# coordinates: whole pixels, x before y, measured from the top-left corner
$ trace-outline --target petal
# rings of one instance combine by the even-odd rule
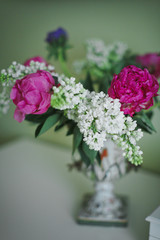
[[[14,100],[16,99],[18,91],[15,86],[14,86],[11,91],[10,96],[11,99]]]
[[[37,77],[33,78],[32,77],[32,81],[34,85],[34,88],[40,91],[41,92],[49,92],[52,87],[52,84],[48,81],[42,76]]]
[[[51,94],[47,93],[43,93],[43,91],[41,94],[42,100],[39,106],[39,110],[40,109],[46,108],[46,106],[50,106],[51,98]]]
[[[22,101],[17,104],[17,106],[20,110],[21,111],[26,114],[30,114],[34,113],[37,109],[36,106],[27,104],[23,99]]]
[[[21,122],[25,119],[25,114],[23,112],[22,113],[18,107],[15,109],[14,115],[14,119],[20,123]]]
[[[33,77],[29,76],[33,74],[31,74],[27,75],[24,79],[23,77],[21,84],[21,88],[22,90],[20,91],[26,92],[34,90],[34,86],[32,82],[32,78]]]
[[[48,81],[52,84],[50,85],[55,85],[55,81],[51,74],[47,71],[41,70],[37,71],[37,73],[38,73],[46,79],[48,80],[46,81]]]
[[[10,98],[12,99],[14,104],[17,105],[19,101],[20,102],[22,100],[22,96],[18,89],[14,87],[13,87],[10,94]]]
[[[40,91],[35,90],[33,91],[27,92],[25,95],[25,99],[26,103],[33,105],[39,105],[39,103],[40,103],[42,99],[41,100],[41,96],[39,92]]]
[[[139,105],[140,107],[144,109],[149,109],[152,105],[153,107],[153,98],[148,101]]]

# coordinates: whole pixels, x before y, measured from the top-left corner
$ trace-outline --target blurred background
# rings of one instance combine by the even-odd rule
[[[47,32],[51,31],[59,27],[63,27],[68,31],[70,42],[73,46],[69,53],[69,67],[72,68],[72,62],[77,59],[81,59],[84,55],[84,43],[87,38],[99,38],[103,40],[107,43],[118,40],[125,42],[133,52],[141,54],[149,52],[160,52],[160,33],[159,29],[160,17],[160,0],[144,1],[123,0],[119,1],[114,0],[84,1],[65,1],[37,0],[33,1],[29,0],[6,0],[1,2],[0,13],[0,29],[1,33],[0,42],[0,69],[7,68],[13,60],[22,63],[28,58],[39,55],[47,58],[46,44],[45,40]],[[153,123],[158,132],[152,135],[145,134],[140,144],[144,153],[144,162],[143,167],[155,172],[160,173],[160,149],[159,145],[160,137],[160,111],[156,110],[153,120]],[[0,118],[0,145],[20,136],[28,136],[34,139],[34,133],[35,127],[26,122],[20,124],[13,119],[14,108],[13,104],[8,114]],[[62,130],[56,134],[53,129],[40,137],[41,140],[58,144],[70,148],[72,143],[72,137],[65,137],[66,129]],[[51,63],[55,66],[57,71],[60,71],[56,62]]]

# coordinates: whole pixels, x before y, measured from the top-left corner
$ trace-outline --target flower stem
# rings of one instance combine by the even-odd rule
[[[66,62],[64,58],[63,50],[64,49],[60,48],[58,50],[58,59],[62,70],[65,76],[66,75],[68,77],[70,77],[71,76],[67,67]]]

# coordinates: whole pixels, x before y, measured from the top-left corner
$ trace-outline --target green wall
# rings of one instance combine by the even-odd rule
[[[121,40],[128,44],[133,51],[138,53],[155,52],[160,51],[160,33],[159,29],[160,19],[160,0],[144,1],[122,1],[108,1],[55,1],[47,0],[43,1],[19,0],[10,1],[6,0],[1,2],[0,13],[0,69],[5,68],[14,60],[21,62],[30,57],[38,55],[47,56],[46,45],[44,41],[47,32],[55,29],[60,26],[65,28],[68,32],[70,37],[70,41],[74,47],[69,53],[70,65],[74,59],[78,59],[82,57],[84,53],[83,48],[83,42],[88,38],[94,37],[103,39],[107,43],[117,40]],[[158,132],[151,136],[146,134],[140,143],[144,152],[144,167],[155,171],[160,172],[160,149],[159,145],[160,135],[160,113],[157,109],[153,120]],[[25,122],[20,124],[15,121],[12,116],[14,109],[13,106],[9,113],[0,119],[0,143],[3,143],[9,139],[19,136],[30,136],[34,137],[34,127]],[[70,147],[72,139],[65,136],[65,130],[55,134],[52,130],[40,138]],[[56,66],[56,63],[52,63]]]

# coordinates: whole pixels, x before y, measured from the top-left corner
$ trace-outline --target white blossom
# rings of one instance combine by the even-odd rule
[[[116,62],[121,61],[128,49],[128,47],[125,43],[121,42],[118,41],[108,45],[105,44],[102,40],[98,39],[91,39],[87,40],[85,45],[86,49],[86,56],[85,60],[81,60],[77,61],[74,62],[74,67],[76,72],[79,73],[86,67],[89,69],[95,68],[95,67],[99,70],[106,70],[111,68],[112,66],[112,62]]]
[[[68,118],[76,122],[80,130],[83,135],[83,140],[88,144],[89,148],[98,151],[102,148],[106,140],[111,138],[117,145],[121,147],[124,152],[124,156],[129,159],[129,161],[138,165],[142,162],[142,152],[136,144],[139,139],[143,136],[141,129],[136,130],[137,125],[135,121],[130,117],[126,117],[120,109],[121,105],[118,99],[113,99],[109,97],[109,96],[102,92],[98,93],[89,91],[84,89],[80,83],[76,84],[75,79],[73,78],[67,78],[64,76],[59,76],[58,79],[61,85],[58,89],[58,92],[54,86],[53,88],[54,94],[52,95],[52,99],[51,103],[52,107],[62,110],[64,110]]]

